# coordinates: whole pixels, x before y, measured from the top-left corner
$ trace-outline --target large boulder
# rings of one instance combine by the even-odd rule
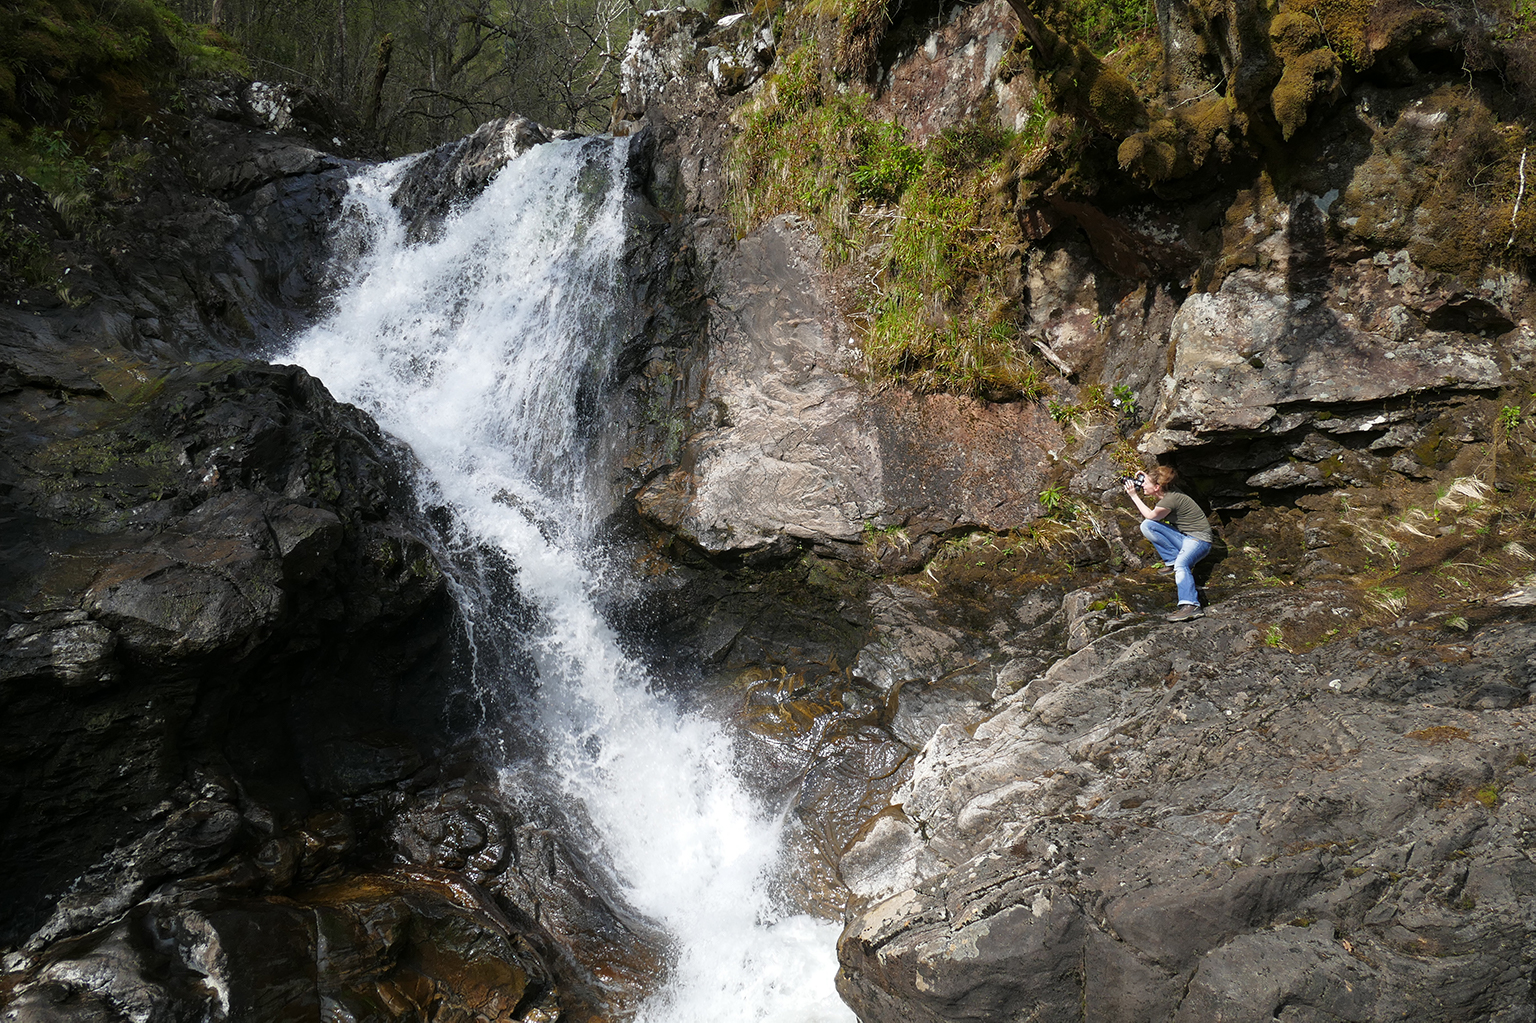
[[[154,374],[131,400],[27,385],[0,396],[8,421],[29,426],[6,436],[0,462],[13,529],[5,549],[0,597],[7,620],[2,675],[7,711],[6,919],[23,934],[66,881],[100,856],[181,785],[193,764],[217,764],[244,787],[281,790],[297,806],[402,778],[446,732],[419,677],[443,651],[451,620],[443,578],[410,510],[401,456],[359,411],[338,405],[300,368],[227,363],[176,369],[138,364],[140,373]],[[335,744],[367,740],[395,751],[384,761],[338,755]]]
[[[673,465],[637,492],[640,514],[712,554],[789,551],[798,542],[858,545],[869,531],[903,526],[918,538],[972,525],[999,531],[1022,526],[1035,516],[1051,470],[1050,445],[1063,446],[1059,429],[1039,406],[995,405],[940,395],[871,394],[858,383],[858,353],[839,314],[827,297],[830,286],[814,236],[805,223],[787,217],[774,220],[740,242],[719,267],[708,329],[711,343],[696,394],[687,397],[696,432],[682,441]]]

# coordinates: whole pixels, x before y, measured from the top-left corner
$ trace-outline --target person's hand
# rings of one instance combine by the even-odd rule
[[[1124,492],[1128,495],[1134,496],[1137,488],[1134,480],[1126,480],[1123,485]]]

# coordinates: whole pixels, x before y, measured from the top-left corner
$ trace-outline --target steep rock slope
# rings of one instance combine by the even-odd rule
[[[842,877],[857,898],[842,940],[841,990],[863,1019],[1103,1019],[1526,1019],[1532,1010],[1529,953],[1532,865],[1526,847],[1531,820],[1529,624],[1496,624],[1457,644],[1429,634],[1373,630],[1302,655],[1269,649],[1249,621],[1287,598],[1256,592],[1187,627],[1135,615],[1001,699],[974,729],[945,724],[918,754],[891,807],[841,858]],[[1311,613],[1327,617],[1340,603],[1327,591],[1311,593]]]

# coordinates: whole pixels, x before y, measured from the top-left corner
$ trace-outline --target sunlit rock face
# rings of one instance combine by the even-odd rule
[[[860,900],[843,934],[841,989],[865,1020],[952,1019],[1042,1010],[1042,1018],[1072,1018],[1086,1004],[1091,1019],[1263,1018],[1302,998],[1319,1012],[1375,1020],[1402,1014],[1434,1019],[1519,1018],[1531,994],[1512,966],[1528,920],[1530,863],[1517,849],[1530,806],[1530,774],[1509,745],[1528,724],[1530,627],[1512,623],[1481,634],[1460,667],[1412,668],[1428,644],[1405,641],[1392,659],[1338,657],[1339,650],[1294,656],[1267,648],[1243,618],[1265,605],[1265,597],[1183,629],[1126,621],[1004,698],[980,725],[942,728],[917,755],[909,778],[891,799],[902,812],[884,817],[843,856],[844,877]],[[1317,592],[1291,610],[1329,619],[1338,598]],[[1432,992],[1417,981],[1427,969],[1442,979]]]
[[[646,11],[626,47],[620,66],[620,84],[615,106],[616,123],[641,119],[670,83],[690,80],[711,85],[716,94],[730,97],[757,82],[771,65],[776,51],[773,30],[746,13],[731,14],[715,20],[687,7]]]
[[[830,285],[813,238],[792,218],[781,218],[743,239],[717,270],[718,301],[710,309],[703,392],[695,401],[705,427],[681,443],[677,469],[640,490],[636,502],[642,514],[713,553],[784,550],[786,543],[809,541],[858,545],[868,528],[906,527],[916,536],[931,535],[965,524],[1000,530],[1020,527],[1032,519],[1048,470],[1047,444],[1061,442],[1061,434],[1040,408],[1001,406],[937,395],[870,394],[858,384],[858,352],[835,310],[824,298]]]

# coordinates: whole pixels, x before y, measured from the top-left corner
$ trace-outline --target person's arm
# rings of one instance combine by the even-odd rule
[[[1159,522],[1170,514],[1171,509],[1163,506],[1148,506],[1133,482],[1127,481],[1124,486],[1125,491],[1131,498],[1141,515],[1146,519]]]

